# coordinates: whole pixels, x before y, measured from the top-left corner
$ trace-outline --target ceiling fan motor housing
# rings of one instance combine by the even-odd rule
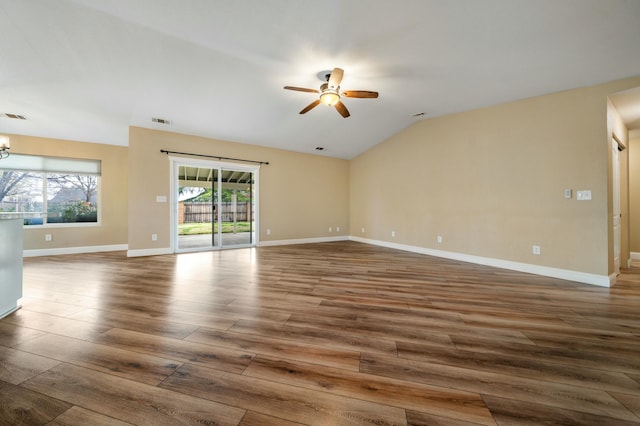
[[[329,88],[327,83],[324,83],[321,87],[320,101],[324,104],[331,107],[336,105],[340,100],[340,96],[338,90],[339,90],[339,86],[336,88]]]

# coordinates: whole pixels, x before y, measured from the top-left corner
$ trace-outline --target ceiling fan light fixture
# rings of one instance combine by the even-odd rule
[[[320,101],[324,104],[330,107],[334,106],[340,101],[340,97],[338,93],[332,90],[328,90],[323,92],[320,96]]]
[[[378,92],[358,90],[341,91],[340,86],[343,76],[344,71],[340,68],[335,67],[331,72],[323,71],[317,75],[322,80],[327,80],[321,85],[319,90],[292,86],[284,86],[284,89],[318,94],[320,96],[300,111],[299,114],[305,114],[321,103],[330,107],[334,107],[339,114],[344,118],[348,118],[350,115],[348,108],[341,102],[341,97],[352,98],[378,98]]]

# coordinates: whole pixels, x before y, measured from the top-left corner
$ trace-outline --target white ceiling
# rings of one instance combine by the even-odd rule
[[[631,0],[215,0],[0,0],[0,112],[24,115],[27,121],[0,117],[0,132],[33,135],[127,146],[130,125],[350,159],[418,120],[582,86],[590,85],[640,74],[640,0]],[[344,120],[335,110],[321,105],[303,116],[297,113],[314,99],[315,94],[282,90],[285,85],[319,88],[318,72],[335,67],[344,68],[343,89],[379,91],[379,99],[344,99],[352,117]],[[172,121],[169,126],[152,123],[154,116]],[[411,117],[420,111],[427,114],[420,118]]]

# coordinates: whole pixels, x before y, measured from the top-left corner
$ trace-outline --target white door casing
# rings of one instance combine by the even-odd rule
[[[619,156],[620,148],[618,142],[614,139],[612,139],[611,147],[612,153],[612,186],[613,208],[612,216],[613,236],[614,272],[617,276],[620,272],[621,258],[621,218],[620,195],[620,160]]]

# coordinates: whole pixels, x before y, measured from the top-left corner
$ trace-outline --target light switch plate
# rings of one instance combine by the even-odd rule
[[[572,197],[572,189],[565,189],[564,192],[564,198],[567,199],[571,199]]]
[[[591,200],[592,198],[591,190],[579,190],[581,191],[577,191],[577,200],[582,201]]]

